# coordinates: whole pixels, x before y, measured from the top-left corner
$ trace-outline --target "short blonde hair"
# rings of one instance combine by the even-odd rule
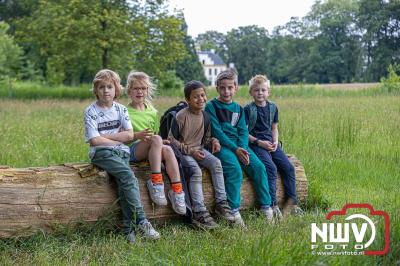
[[[253,77],[252,77],[249,82],[249,91],[250,93],[252,89],[258,86],[266,84],[268,89],[270,89],[270,82],[267,77],[268,76],[262,75],[257,75]]]
[[[115,88],[115,95],[114,99],[120,97],[120,96],[122,92],[123,88],[120,83],[120,79],[119,75],[115,72],[111,70],[107,69],[102,69],[96,74],[92,83],[92,89],[93,93],[96,97],[97,99],[97,91],[98,87],[101,82],[110,81],[112,82]]]
[[[132,71],[128,74],[126,87],[128,96],[130,91],[133,87],[133,83],[136,82],[140,82],[144,83],[147,88],[148,91],[147,96],[145,100],[147,103],[151,104],[156,88],[153,82],[152,81],[150,76],[143,72],[133,71]]]

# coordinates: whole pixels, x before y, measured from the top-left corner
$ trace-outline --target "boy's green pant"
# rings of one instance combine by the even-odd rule
[[[253,183],[253,184],[259,203],[262,207],[271,205],[271,198],[269,192],[268,180],[265,167],[252,150],[248,150],[250,158],[250,164],[246,166],[240,163],[235,153],[222,146],[220,151],[214,155],[219,158],[222,164],[228,203],[231,208],[240,208],[240,190],[243,178],[243,169],[247,175]]]
[[[98,148],[96,151],[92,159],[92,163],[104,170],[110,175],[114,177],[117,183],[118,187],[119,202],[121,207],[122,212],[123,230],[125,234],[129,234],[132,229],[132,223],[136,224],[145,219],[146,217],[141,203],[139,186],[138,181],[131,169],[129,165],[129,161],[130,157],[129,153],[119,150],[111,148]]]

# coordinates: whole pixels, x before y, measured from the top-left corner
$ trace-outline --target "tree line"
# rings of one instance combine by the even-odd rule
[[[96,72],[102,68],[110,68],[117,71],[124,78],[129,70],[134,69],[145,71],[160,80],[167,80],[176,76],[185,81],[191,78],[204,79],[202,68],[196,57],[193,40],[190,39],[186,32],[187,27],[182,14],[178,12],[173,13],[168,10],[168,2],[163,0],[130,1],[120,0],[17,0],[5,0],[0,3],[0,18],[3,22],[0,27],[0,38],[14,39],[15,47],[12,72],[20,78],[29,80],[42,79],[52,84],[79,84],[85,82],[90,82]],[[3,36],[8,29],[9,36]],[[190,69],[181,66],[186,64]]]
[[[255,73],[266,73],[274,83],[320,83],[365,82],[378,81],[387,74],[388,65],[400,64],[400,0],[336,0],[316,1],[307,15],[302,18],[293,18],[286,24],[275,28],[271,34],[264,28],[257,26],[238,27],[225,34],[214,31],[209,31],[199,35],[195,40],[187,34],[187,26],[182,12],[168,10],[168,0],[2,0],[0,6],[0,79],[5,76],[25,80],[41,80],[53,84],[77,84],[90,82],[94,74],[101,68],[112,68],[125,77],[130,69],[145,71],[168,87],[180,86],[182,81],[194,79],[205,81],[202,67],[196,56],[195,45],[204,50],[214,49],[226,63],[233,62],[239,73],[239,82],[244,85]]]
[[[332,83],[355,82],[368,82],[379,81],[381,77],[386,76],[389,64],[400,64],[400,1],[396,0],[328,0],[315,2],[310,12],[303,18],[294,17],[285,25],[276,27],[270,35],[265,28],[254,26],[240,27],[225,34],[214,31],[209,31],[196,37],[196,43],[203,49],[213,49],[227,62],[233,62],[238,70],[240,83],[246,83],[254,73],[266,73],[273,82],[280,83]]]

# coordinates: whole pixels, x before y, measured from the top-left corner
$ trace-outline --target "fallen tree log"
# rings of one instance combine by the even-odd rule
[[[115,182],[104,172],[89,164],[66,164],[57,166],[45,167],[35,167],[20,169],[0,166],[0,238],[28,235],[40,230],[49,231],[54,224],[73,224],[79,222],[95,222],[109,213],[118,206]],[[149,219],[164,219],[178,216],[173,212],[171,207],[158,207],[151,203],[145,183],[145,179],[149,176],[150,170],[147,164],[139,164],[131,166],[139,180],[142,203]],[[297,191],[300,202],[304,202],[307,198],[308,187],[306,175],[300,161],[296,157],[288,155],[295,168],[297,177]],[[255,193],[249,180],[246,176],[241,189],[242,201],[242,208],[247,209],[255,204]],[[203,185],[205,204],[212,209],[214,202],[214,194],[210,174],[204,170]],[[283,185],[279,176],[277,182],[277,199],[283,199]],[[169,190],[169,182],[165,178],[165,188]]]

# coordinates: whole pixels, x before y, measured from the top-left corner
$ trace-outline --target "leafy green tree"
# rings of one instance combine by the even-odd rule
[[[195,45],[193,40],[191,36],[187,34],[187,25],[182,16],[183,23],[182,26],[182,30],[185,34],[183,42],[184,42],[186,51],[186,56],[182,59],[176,62],[174,69],[176,70],[176,75],[182,80],[186,83],[191,80],[198,80],[203,82],[207,82],[206,77],[205,79],[203,68],[200,62],[199,62],[197,54],[195,49]]]
[[[364,58],[365,64],[362,68],[367,70],[364,73],[364,79],[367,81],[378,81],[379,79],[387,74],[387,67],[391,64],[400,64],[399,36],[400,28],[400,1],[392,0],[393,1],[375,0],[359,0],[359,10],[357,16],[357,24],[364,33],[362,39],[364,46]],[[372,13],[374,17],[370,17]]]
[[[319,81],[323,83],[328,82],[335,82],[340,83],[353,81],[361,62],[361,53],[360,34],[355,26],[354,19],[358,8],[356,0],[349,1],[347,0],[328,0],[324,2],[317,2],[313,5],[312,10],[306,19],[319,27],[314,33],[314,38],[316,47],[313,51],[312,57],[320,58]]]
[[[112,68],[118,71],[125,71],[133,65],[132,46],[129,42],[133,35],[130,27],[128,6],[122,1],[105,0],[101,1],[90,0],[86,1],[66,1],[42,0],[32,15],[21,18],[18,22],[16,34],[20,42],[24,44],[28,59],[38,64],[44,71],[48,80],[54,83],[64,82],[74,84],[90,80],[94,73],[101,68]]]
[[[10,26],[9,32],[13,34],[15,30],[15,26],[14,23],[17,18],[19,18],[32,15],[33,11],[36,9],[39,4],[39,0],[4,0],[0,1],[0,21],[3,21],[9,24]]]
[[[312,41],[304,38],[297,38],[291,35],[284,36],[274,35],[269,43],[267,51],[267,56],[266,73],[270,79],[277,83],[290,83],[309,82],[309,79],[314,79],[308,75],[307,70],[309,66],[309,59],[307,55],[310,51]]]
[[[182,23],[181,19],[167,11],[165,1],[156,0],[138,1],[112,0],[76,0],[72,1],[62,0],[40,0],[36,8],[29,14],[22,15],[14,20],[16,27],[16,38],[24,49],[27,60],[37,66],[50,83],[58,83],[77,84],[81,82],[90,82],[94,74],[101,68],[110,68],[116,70],[123,77],[132,69],[142,70],[157,78],[161,77],[163,73],[174,66],[176,61],[183,59],[187,53],[183,39],[185,34],[180,31]]]
[[[13,37],[7,34],[7,32],[9,29],[9,25],[4,22],[0,22],[0,79],[6,79],[12,77],[16,77],[20,69],[21,58],[22,50],[14,41]]]
[[[313,64],[309,57],[310,51],[313,44],[313,39],[305,37],[308,33],[308,25],[305,24],[305,21],[293,16],[290,21],[284,25],[276,27],[273,32],[267,50],[267,69],[266,71],[270,79],[277,83],[316,82],[313,71],[310,76],[310,68]]]
[[[187,54],[186,48],[183,41],[185,34],[181,29],[183,21],[178,16],[170,13],[167,8],[165,1],[155,0],[147,0],[144,6],[138,3],[134,8],[133,21],[133,36],[131,44],[134,48],[135,64],[136,68],[146,72],[150,75],[158,78],[162,77],[164,73],[175,66],[176,62],[185,58]]]
[[[256,74],[262,73],[266,73],[267,69],[267,47],[269,40],[267,30],[261,27],[255,26],[248,26],[244,27],[239,27],[238,29],[234,29],[228,32],[226,38],[226,44],[228,51],[228,62],[234,62],[239,74],[239,84],[246,84],[250,78]]]
[[[228,59],[228,49],[226,45],[226,36],[222,33],[215,31],[206,31],[205,33],[201,33],[196,37],[195,42],[196,46],[202,51],[209,51],[214,50],[216,54],[217,54],[226,62]]]

